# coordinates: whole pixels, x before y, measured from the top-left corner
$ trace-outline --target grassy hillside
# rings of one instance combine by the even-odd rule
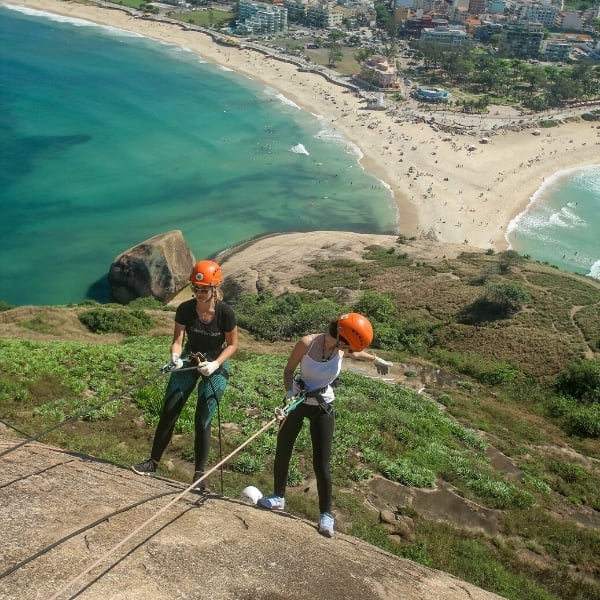
[[[600,284],[588,278],[566,274],[510,253],[467,253],[456,259],[414,263],[400,244],[392,248],[372,247],[363,262],[344,261],[314,265],[314,273],[300,281],[306,293],[282,296],[236,296],[234,281],[226,287],[243,331],[229,387],[220,410],[222,449],[215,418],[212,462],[237,447],[267,421],[281,401],[281,372],[293,339],[308,331],[322,330],[329,318],[351,308],[368,314],[375,326],[377,353],[394,361],[393,385],[348,359],[336,391],[336,430],[334,458],[334,504],[338,529],[363,538],[387,550],[452,574],[511,599],[600,599]],[[172,313],[144,307],[143,302],[131,307],[97,306],[18,308],[0,313],[0,409],[6,429],[30,437],[77,416],[43,436],[42,440],[127,465],[147,457],[166,381],[159,371],[168,354]],[[248,483],[270,492],[276,429],[257,439],[209,481],[212,487],[234,497]],[[303,429],[293,457],[288,500],[290,511],[315,519],[317,511],[308,434]],[[193,469],[193,402],[189,401],[161,467],[164,474],[188,481]],[[107,332],[92,334],[81,321]]]

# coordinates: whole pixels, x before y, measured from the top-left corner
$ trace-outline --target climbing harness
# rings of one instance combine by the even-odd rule
[[[322,387],[311,391],[306,390],[306,387],[304,382],[298,375],[295,380],[302,391],[301,393],[307,398],[312,398],[317,401],[318,405],[324,413],[329,414],[333,412],[333,408],[332,403],[329,403],[324,399],[323,394],[327,391],[328,385]]]

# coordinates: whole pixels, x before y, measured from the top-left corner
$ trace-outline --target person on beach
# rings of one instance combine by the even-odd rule
[[[285,510],[285,495],[289,466],[294,445],[306,417],[309,421],[313,453],[313,468],[316,476],[320,515],[318,529],[321,534],[327,537],[334,537],[334,518],[332,512],[332,485],[330,466],[335,417],[333,408],[334,392],[331,384],[339,376],[345,352],[349,352],[353,358],[374,363],[379,373],[386,374],[393,364],[363,350],[373,341],[373,329],[368,319],[359,313],[348,313],[331,322],[326,332],[306,335],[297,342],[290,355],[283,374],[286,403],[299,394],[305,394],[305,400],[291,411],[281,423],[278,433],[274,466],[274,494],[259,500],[258,506],[270,510]],[[294,375],[299,365],[299,373]]]
[[[172,437],[175,425],[187,400],[198,382],[195,418],[195,439],[194,443],[195,467],[193,482],[198,483],[192,490],[201,493],[207,488],[203,477],[211,441],[211,420],[226,388],[229,375],[229,360],[238,348],[238,333],[236,319],[233,309],[222,300],[222,292],[219,286],[223,278],[220,266],[213,261],[203,260],[195,264],[190,276],[194,298],[180,304],[176,311],[173,337],[171,347],[171,361],[167,368],[172,371],[166,391],[159,422],[155,432],[150,458],[132,467],[133,471],[141,475],[156,475],[159,462]],[[187,367],[198,366],[178,372],[184,365],[184,360]]]

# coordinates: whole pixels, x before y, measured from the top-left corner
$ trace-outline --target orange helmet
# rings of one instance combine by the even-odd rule
[[[369,319],[358,313],[349,313],[341,316],[337,322],[337,332],[339,337],[343,337],[348,343],[351,351],[356,352],[364,350],[373,340],[373,329]]]
[[[190,281],[193,286],[210,286],[217,287],[222,280],[222,272],[220,266],[215,262],[208,260],[203,260],[198,262],[197,262],[192,271],[190,277]]]

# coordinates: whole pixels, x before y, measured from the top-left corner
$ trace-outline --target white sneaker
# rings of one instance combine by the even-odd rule
[[[265,498],[261,498],[257,503],[259,506],[268,510],[276,511],[285,510],[285,498],[274,495],[271,495]]]
[[[334,518],[332,514],[327,512],[321,514],[320,517],[318,531],[323,535],[330,538],[334,536]]]

